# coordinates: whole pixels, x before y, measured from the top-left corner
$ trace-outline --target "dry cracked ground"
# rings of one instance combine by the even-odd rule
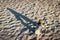
[[[60,0],[0,0],[0,40],[60,40]],[[40,23],[38,23],[39,21],[40,19]]]

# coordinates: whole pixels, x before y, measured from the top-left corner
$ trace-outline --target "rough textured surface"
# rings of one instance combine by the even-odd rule
[[[0,40],[60,40],[60,0],[0,0]],[[38,23],[38,22],[41,18],[43,20],[39,22],[41,22],[41,24]]]

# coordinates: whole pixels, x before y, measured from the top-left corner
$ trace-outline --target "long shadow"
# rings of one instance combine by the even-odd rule
[[[20,33],[19,35],[28,29],[29,29],[29,33],[30,32],[32,31],[34,34],[35,32],[35,30],[39,28],[39,27],[38,23],[33,21],[27,17],[23,15],[22,14],[17,12],[14,10],[10,8],[7,8],[10,12],[14,14],[18,21],[19,19],[21,22],[26,28],[23,28]],[[29,23],[34,25],[35,27],[36,25],[36,28],[32,28],[32,27],[28,25],[30,24],[28,24],[24,22],[23,23],[22,17],[26,22],[30,22]]]

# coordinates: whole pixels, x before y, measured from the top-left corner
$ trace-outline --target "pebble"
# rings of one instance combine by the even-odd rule
[[[37,23],[42,24],[44,23],[44,20],[43,19],[39,19],[39,22]]]
[[[2,29],[3,28],[0,28],[0,32]]]
[[[0,21],[0,26],[2,23],[2,21]]]
[[[35,34],[38,36],[42,35],[41,34],[41,33],[39,29],[35,31]]]
[[[29,34],[29,29],[25,31],[24,30],[23,34]]]

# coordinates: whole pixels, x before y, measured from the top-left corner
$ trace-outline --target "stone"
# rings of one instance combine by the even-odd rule
[[[2,24],[2,21],[0,21],[0,24]]]
[[[49,20],[45,20],[47,21],[47,24],[51,24],[53,23]]]
[[[28,29],[21,34],[29,34],[29,29]]]
[[[44,22],[44,20],[43,19],[39,19],[38,24],[43,24]]]
[[[42,35],[41,34],[41,33],[39,29],[35,31],[35,34],[38,36]]]

